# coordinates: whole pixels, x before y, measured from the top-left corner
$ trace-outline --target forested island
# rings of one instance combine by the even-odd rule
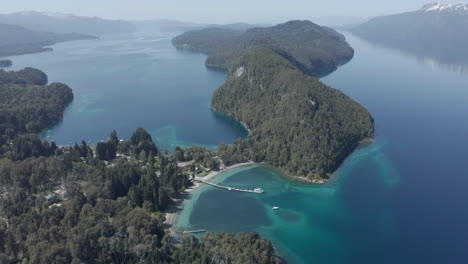
[[[116,132],[112,132],[107,142],[101,142],[93,149],[84,141],[79,145],[60,147],[53,142],[41,141],[36,133],[60,120],[66,107],[73,100],[73,93],[67,85],[56,83],[47,85],[47,76],[39,70],[31,68],[16,72],[0,72],[0,264],[30,263],[40,264],[117,263],[284,263],[275,254],[272,244],[256,234],[206,234],[200,239],[190,236],[184,236],[176,243],[165,231],[163,212],[180,192],[191,185],[190,176],[195,172],[179,168],[178,162],[190,160],[199,165],[216,169],[220,166],[214,153],[199,147],[183,150],[178,148],[173,155],[163,154],[146,131],[139,127],[128,141],[119,139]]]
[[[346,157],[364,140],[371,139],[374,132],[373,119],[368,111],[356,102],[338,90],[328,87],[315,78],[333,72],[336,67],[352,58],[353,50],[346,42],[343,36],[329,28],[319,26],[308,21],[291,21],[271,28],[255,28],[243,32],[229,29],[211,28],[188,32],[173,39],[173,45],[178,48],[203,52],[209,55],[206,61],[207,66],[225,70],[228,74],[226,83],[217,90],[212,99],[212,108],[241,122],[249,131],[249,138],[236,141],[232,147],[225,146],[221,148],[232,154],[222,159],[226,162],[237,162],[249,160],[266,163],[282,169],[291,175],[304,176],[311,180],[319,181],[335,171]]]

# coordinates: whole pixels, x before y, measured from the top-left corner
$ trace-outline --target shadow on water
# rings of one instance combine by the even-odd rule
[[[240,138],[247,138],[249,133],[245,126],[244,126],[239,122],[233,118],[229,116],[223,114],[211,108],[211,112],[215,119],[222,123],[235,129],[240,136]]]

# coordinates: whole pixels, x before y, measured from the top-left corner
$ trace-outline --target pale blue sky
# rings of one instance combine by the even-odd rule
[[[244,22],[258,23],[267,22],[277,22],[292,19],[311,19],[319,17],[337,16],[354,17],[367,17],[413,10],[418,9],[431,0],[232,0],[226,1],[218,0],[96,0],[0,0],[0,13],[6,13],[29,10],[49,11],[116,19],[135,19],[168,18],[186,21],[215,23]],[[455,3],[457,2],[441,0],[440,3]]]

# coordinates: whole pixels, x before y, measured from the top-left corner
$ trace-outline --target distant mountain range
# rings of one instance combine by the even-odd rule
[[[390,47],[394,47],[410,53],[414,53],[421,56],[429,56],[438,60],[445,60],[449,63],[458,61],[463,62],[468,61],[468,5],[458,4],[453,5],[436,3],[432,3],[423,6],[422,8],[416,11],[374,18],[351,29],[352,32],[361,37]]]
[[[257,24],[237,23],[227,24],[223,25],[213,24],[207,24],[197,23],[183,22],[175,20],[163,19],[157,19],[155,20],[147,20],[131,21],[139,30],[146,31],[150,31],[159,30],[162,32],[174,32],[179,33],[201,29],[206,28],[222,28],[236,30],[241,31],[245,31],[252,28],[261,26]]]
[[[0,14],[0,24],[7,24],[21,26],[34,31],[60,33],[75,33],[99,36],[109,34],[131,33],[137,30],[135,26],[130,22],[118,20],[106,20],[95,17],[87,17],[56,13],[51,13],[31,11],[26,11],[9,14]]]
[[[73,40],[88,39],[95,39],[98,37],[88,35],[72,33],[62,34],[47,32],[39,32],[30,30],[20,26],[4,24],[0,24],[0,57],[47,51],[51,49],[46,47],[47,46],[60,42]]]
[[[256,26],[243,23],[238,23],[225,25],[203,24],[191,23],[165,19],[133,21],[107,20],[95,17],[87,17],[58,13],[30,11],[26,11],[8,14],[0,14],[0,57],[47,51],[52,49],[46,47],[56,43],[66,41],[84,39],[94,39],[98,36],[110,34],[119,34],[132,33],[138,31],[149,31],[174,32],[179,33],[192,30],[206,28],[219,28],[240,31],[245,31]]]
[[[153,20],[139,20],[131,21],[131,23],[135,25],[138,30],[143,31],[152,31],[159,30],[162,32],[183,32],[202,28],[206,26],[205,24],[192,23],[188,22],[183,22],[175,20],[163,19],[155,19]]]

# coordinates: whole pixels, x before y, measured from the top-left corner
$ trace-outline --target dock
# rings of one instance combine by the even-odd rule
[[[255,188],[254,190],[242,189],[235,188],[226,186],[219,185],[217,184],[202,180],[203,179],[198,179],[199,182],[216,187],[222,189],[224,189],[230,191],[244,192],[249,193],[262,194],[265,192],[260,188]]]
[[[202,230],[196,230],[190,231],[184,230],[186,231],[181,231],[182,234],[189,234],[202,233],[207,231],[204,229],[200,229]]]

